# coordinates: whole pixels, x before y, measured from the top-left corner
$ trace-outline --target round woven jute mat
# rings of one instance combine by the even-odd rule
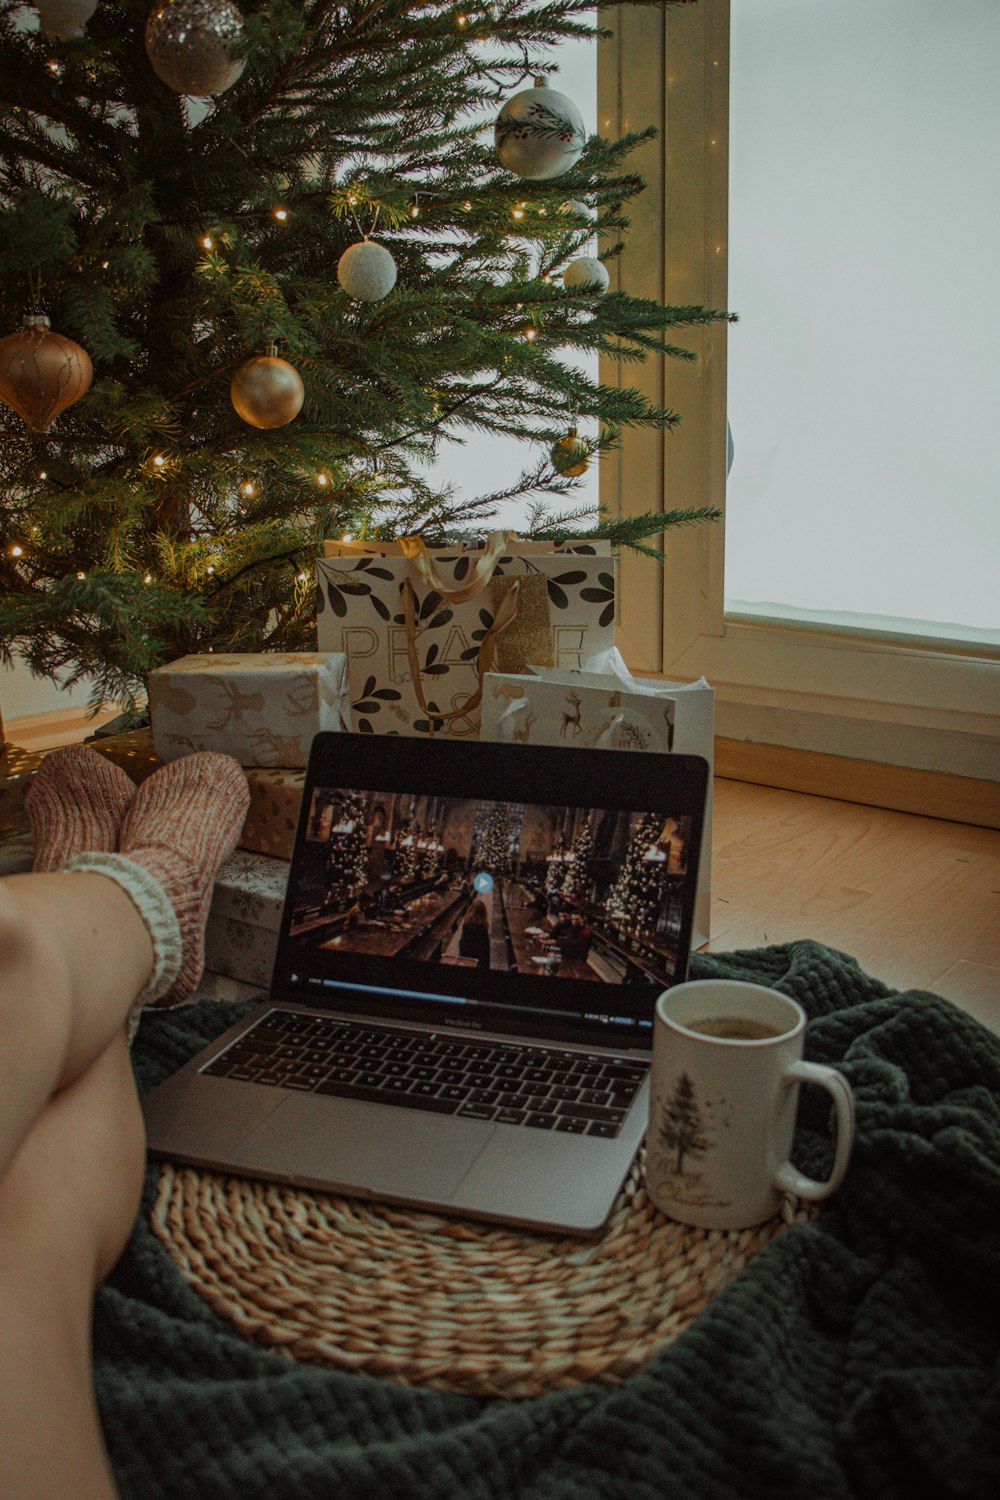
[[[628,1177],[604,1234],[592,1242],[475,1223],[164,1164],[151,1225],[187,1281],[225,1318],[258,1343],[300,1361],[328,1364],[422,1386],[484,1396],[525,1398],[592,1380],[618,1384],[674,1339],[786,1224],[811,1216],[809,1208],[787,1206],[783,1216],[750,1230],[701,1230],[674,1223],[653,1207],[644,1190],[642,1152]]]

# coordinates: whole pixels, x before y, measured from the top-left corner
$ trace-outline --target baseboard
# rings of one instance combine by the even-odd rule
[[[854,759],[800,749],[744,741],[718,736],[715,740],[715,774],[723,778],[775,787],[1000,830],[1000,783],[924,770]],[[7,739],[27,750],[44,750],[81,740],[120,711],[112,705],[89,720],[83,708],[25,716],[6,722]]]
[[[1000,783],[938,772],[854,759],[794,748],[715,737],[715,772],[716,776],[990,828],[1000,828]]]
[[[6,720],[3,726],[7,740],[25,750],[40,752],[83,740],[98,728],[121,712],[120,706],[112,704],[88,719],[86,707],[55,710]]]

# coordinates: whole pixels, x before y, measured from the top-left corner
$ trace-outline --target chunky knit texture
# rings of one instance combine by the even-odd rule
[[[68,860],[85,853],[116,851],[120,827],[136,787],[126,772],[84,744],[76,744],[54,750],[45,757],[24,799],[33,834],[33,870],[47,873],[61,868]]]
[[[163,766],[137,788],[120,829],[120,853],[149,873],[164,889],[178,920],[182,949],[178,977],[157,1002],[167,1006],[183,1003],[193,992],[204,969],[204,934],[215,878],[222,861],[235,850],[249,803],[249,791],[244,773],[234,758],[213,752],[199,752]]]
[[[96,1378],[101,1412],[123,1500],[231,1500],[376,1500],[667,1500],[996,1500],[1000,1480],[1000,1041],[944,1000],[925,993],[894,994],[842,955],[807,941],[786,947],[694,960],[694,977],[726,976],[774,986],[798,999],[810,1016],[807,1055],[847,1073],[857,1100],[857,1144],[844,1186],[813,1223],[793,1226],[762,1252],[675,1343],[619,1388],[590,1385],[524,1402],[482,1400],[407,1387],[326,1367],[300,1365],[256,1346],[216,1316],[182,1277],[148,1225],[159,1169],[151,1164],[140,1223],[111,1281],[98,1295],[95,1326]],[[171,1015],[150,1012],[133,1055],[142,1089],[160,1081],[244,1010],[209,1002]],[[805,1171],[822,1177],[830,1164],[826,1095],[805,1088],[795,1158]]]

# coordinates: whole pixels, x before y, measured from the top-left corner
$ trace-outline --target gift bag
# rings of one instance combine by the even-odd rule
[[[484,679],[481,734],[483,740],[700,755],[710,764],[709,791],[699,871],[693,941],[696,948],[709,940],[711,881],[711,825],[714,730],[713,690],[704,679],[688,684],[632,677],[620,653],[615,649],[590,657],[582,671],[564,671],[537,666],[527,674],[490,673]]]
[[[609,544],[598,541],[555,547],[548,543],[519,542],[513,533],[496,532],[482,550],[428,549],[418,537],[391,544],[326,543],[327,555],[317,561],[318,642],[321,650],[343,653],[347,658],[354,728],[359,732],[478,737],[483,674],[493,669],[518,673],[531,661],[558,668],[578,667],[594,652],[614,645],[615,577]]]

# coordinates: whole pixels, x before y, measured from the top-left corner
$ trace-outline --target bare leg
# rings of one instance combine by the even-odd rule
[[[4,1171],[20,1143],[53,1094],[82,1075],[123,1028],[132,1004],[149,979],[154,955],[146,926],[121,886],[101,875],[52,873],[15,876],[0,880],[0,1057],[4,1064],[3,1088],[0,1092],[0,1174]]]
[[[122,1028],[89,1069],[48,1103],[0,1178],[0,1450],[0,1495],[32,1500],[72,1497],[76,1500],[115,1500],[117,1491],[105,1449],[91,1380],[91,1325],[94,1288],[112,1268],[131,1231],[140,1197],[144,1156],[143,1125]]]

